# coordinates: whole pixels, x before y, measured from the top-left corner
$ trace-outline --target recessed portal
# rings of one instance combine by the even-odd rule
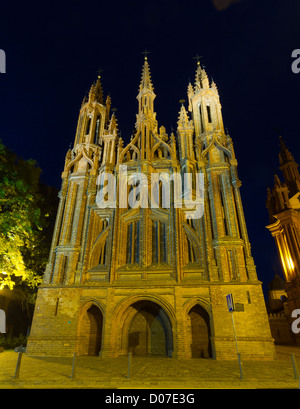
[[[98,355],[101,349],[102,332],[103,320],[103,316],[100,310],[97,306],[93,305],[84,312],[81,318],[79,332],[79,336],[78,355]]]
[[[135,355],[147,355],[168,356],[172,356],[172,330],[170,320],[162,308],[158,305],[149,301],[140,301],[131,306],[136,310],[129,326],[128,337],[128,351]]]
[[[199,305],[196,305],[190,309],[189,313],[191,333],[191,342],[190,346],[191,350],[191,358],[207,358],[211,357],[210,329],[209,322],[209,317],[207,312]]]

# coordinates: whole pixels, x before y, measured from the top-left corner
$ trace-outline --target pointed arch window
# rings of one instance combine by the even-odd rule
[[[199,103],[199,109],[200,125],[200,131],[202,134],[204,130],[203,129],[203,125],[202,114],[201,103]]]
[[[152,223],[152,262],[158,264],[163,263],[167,263],[167,246],[166,227],[166,223],[163,222],[159,220],[154,220]]]
[[[140,221],[136,221],[131,223],[127,226],[127,246],[126,263],[129,264],[139,264],[140,258]]]
[[[68,257],[64,255],[62,256],[61,265],[61,271],[59,277],[59,283],[64,283],[66,278],[67,269],[68,263]]]
[[[80,117],[78,125],[78,130],[76,140],[76,144],[79,143],[80,143],[81,132],[83,120],[83,113]]]
[[[211,109],[210,105],[207,105],[207,110],[208,122],[211,123],[212,123],[211,110]]]
[[[227,250],[227,256],[228,268],[229,272],[230,280],[237,280],[237,272],[235,258],[235,252],[232,250]]]
[[[106,240],[102,245],[100,249],[99,261],[99,265],[105,265],[106,259]]]
[[[218,176],[219,180],[220,200],[221,204],[221,208],[224,226],[224,231],[226,236],[230,235],[231,234],[230,229],[230,225],[228,221],[227,210],[226,198],[224,190],[223,181],[222,175],[220,173]]]
[[[76,223],[74,223],[74,219],[76,208],[77,200],[78,196],[79,186],[78,187],[77,183],[74,183],[72,190],[72,209],[70,217],[68,224],[67,241],[68,242],[70,242],[71,241],[73,232],[76,226]]]
[[[87,122],[86,131],[86,135],[88,135],[90,131],[91,121],[91,117],[89,117]]]
[[[195,253],[194,248],[189,238],[187,238],[187,242],[188,258],[188,263],[195,263],[196,261]]]
[[[106,249],[107,251],[106,239],[102,244],[100,249],[99,256],[98,264],[104,266],[106,262]],[[102,232],[107,228],[108,224],[108,219],[106,218],[101,218],[100,225],[101,232]]]
[[[94,139],[94,143],[95,145],[98,141],[98,138],[100,133],[101,117],[99,113],[97,116],[95,128]]]
[[[185,265],[190,264],[200,264],[201,260],[201,257],[197,250],[196,246],[193,240],[190,236],[190,235],[186,230],[185,235],[185,244],[183,248],[184,253],[183,256],[184,263]],[[186,223],[188,224],[192,227],[190,223]]]

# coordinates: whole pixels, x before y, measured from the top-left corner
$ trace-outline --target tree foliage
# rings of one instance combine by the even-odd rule
[[[0,140],[0,288],[7,288],[22,287],[26,291],[33,290],[41,283],[43,274],[49,253],[53,225],[57,204],[57,193],[56,189],[41,184],[40,179],[41,170],[33,160],[24,160],[5,147]],[[28,295],[33,293],[29,291]]]

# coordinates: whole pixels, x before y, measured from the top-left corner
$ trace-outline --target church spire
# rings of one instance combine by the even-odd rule
[[[144,64],[143,64],[141,80],[139,88],[139,93],[137,97],[139,104],[139,111],[137,117],[137,125],[142,120],[155,120],[154,105],[154,100],[156,96],[154,92],[154,89],[151,78],[150,69],[147,56],[147,52],[145,50]]]
[[[300,177],[299,173],[298,166],[292,154],[287,147],[282,137],[279,137],[280,147],[279,160],[280,164],[280,168],[283,174],[285,182],[289,189],[290,197],[300,191]]]
[[[98,74],[98,77],[96,83],[93,83],[90,89],[89,96],[89,101],[92,102],[97,102],[103,105],[104,101],[103,96],[103,91],[102,87],[100,74]]]
[[[147,90],[153,92],[154,92],[154,90],[151,78],[150,69],[148,61],[147,54],[150,53],[146,51],[142,53],[146,56],[144,56],[144,63],[142,71],[142,76],[140,84],[139,91],[142,92],[143,90]]]
[[[288,149],[286,145],[284,140],[283,140],[282,136],[279,136],[280,149],[279,158],[280,161],[280,165],[282,165],[290,161],[293,161],[294,159],[293,155],[291,153]]]
[[[198,90],[203,88],[208,89],[209,87],[209,80],[206,72],[204,68],[201,67],[200,61],[198,61],[197,64],[197,66],[195,78],[195,88]]]
[[[190,82],[188,86],[188,98],[189,104],[188,108],[191,113],[192,111],[195,128],[195,133],[197,137],[201,135],[204,137],[205,132],[219,131],[224,135],[224,127],[218,90],[214,81],[210,82],[204,67],[201,66],[199,59],[198,58],[195,76],[195,83],[193,87]]]
[[[139,105],[136,123],[137,139],[138,146],[141,151],[141,158],[144,159],[148,158],[150,154],[150,150],[153,146],[155,142],[153,135],[157,130],[156,114],[154,111],[154,100],[156,96],[154,92],[154,88],[152,83],[147,55],[149,52],[145,51],[144,53],[144,64],[143,64],[141,80],[139,89],[139,93],[137,96],[138,103]]]

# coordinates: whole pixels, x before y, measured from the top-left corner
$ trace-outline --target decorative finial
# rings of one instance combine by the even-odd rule
[[[147,60],[147,54],[150,54],[150,52],[146,50],[144,51],[140,54],[144,54],[144,59]]]
[[[180,98],[179,103],[184,104],[185,103],[185,99],[181,99]]]

